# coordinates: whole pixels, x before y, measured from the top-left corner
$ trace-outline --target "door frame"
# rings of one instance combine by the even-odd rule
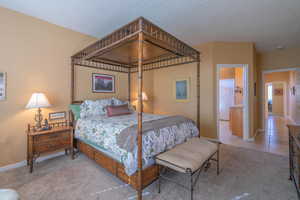
[[[243,140],[247,141],[251,141],[250,134],[250,116],[249,109],[250,111],[249,104],[249,84],[250,86],[249,79],[249,65],[247,64],[217,64],[216,77],[216,92],[215,90],[216,98],[216,116],[217,136],[219,140],[220,138],[220,132],[219,134],[220,129],[220,125],[219,121],[220,119],[219,106],[219,86],[220,74],[221,68],[233,68],[242,67],[243,69],[243,86],[244,84],[243,93],[243,105],[244,103],[243,110]]]
[[[277,84],[282,84],[283,86],[283,117],[287,118],[288,117],[287,112],[288,107],[287,104],[287,86],[286,82],[282,81],[275,81],[271,82],[265,83],[265,92],[266,90],[268,85]],[[263,93],[265,94],[264,99],[265,103],[264,101],[264,108],[266,112],[267,109],[267,104],[266,99],[268,94],[267,93]],[[265,115],[264,115],[265,117],[267,116]]]
[[[233,92],[234,94],[235,84],[236,84],[234,78],[229,78],[231,79],[223,79],[225,80],[229,80],[233,81]],[[220,105],[219,103],[218,107],[219,111],[219,120],[223,120],[223,121],[225,120],[221,118]],[[234,96],[232,97],[233,103],[234,105],[235,102],[235,97]],[[220,87],[220,82],[223,80],[219,79],[219,85]],[[229,120],[229,119],[227,120],[227,119],[224,121],[230,121]],[[230,119],[229,115],[229,114],[228,112],[228,116]],[[220,97],[220,93],[218,94]],[[220,88],[219,91],[220,92]],[[229,112],[229,109],[228,111]]]
[[[265,100],[261,98],[265,98],[265,80],[264,75],[268,73],[277,72],[295,71],[299,71],[300,69],[300,67],[292,67],[288,68],[283,68],[268,70],[262,70],[261,73],[261,77],[262,83],[260,87],[264,87],[261,90],[261,95],[260,102],[264,102],[260,104],[260,108],[262,112],[262,113],[259,114],[264,116],[260,117],[261,118],[262,130],[264,130],[266,129],[265,122]],[[264,101],[261,101],[262,100]]]

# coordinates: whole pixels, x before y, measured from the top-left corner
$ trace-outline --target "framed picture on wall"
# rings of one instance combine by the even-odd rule
[[[274,89],[274,95],[277,96],[283,96],[283,88],[278,88]]]
[[[93,73],[92,76],[92,92],[97,93],[114,93],[115,91],[115,76],[111,75],[95,73]]]
[[[176,79],[174,82],[174,96],[176,101],[180,102],[184,102],[189,101],[190,95],[190,80],[189,78],[185,78],[183,79]]]
[[[294,85],[291,89],[291,92],[294,97],[296,93],[296,89]]]
[[[6,73],[4,72],[0,72],[0,101],[2,101],[6,99]]]

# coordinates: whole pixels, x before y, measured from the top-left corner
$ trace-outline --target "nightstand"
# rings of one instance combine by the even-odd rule
[[[74,159],[73,140],[73,128],[66,123],[67,124],[60,125],[61,124],[55,125],[51,125],[53,126],[50,130],[40,131],[34,131],[30,125],[28,125],[27,136],[27,163],[30,167],[30,173],[34,172],[33,171],[33,166],[34,162],[41,154],[53,152],[58,150],[62,150],[64,149],[66,153],[70,150],[71,158]]]

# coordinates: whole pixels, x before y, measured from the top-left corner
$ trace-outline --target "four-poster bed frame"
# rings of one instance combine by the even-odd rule
[[[145,71],[186,64],[191,63],[197,63],[197,70],[196,74],[197,78],[197,125],[199,129],[200,107],[200,53],[196,50],[142,17],[141,17],[124,26],[100,40],[92,44],[71,57],[71,99],[73,104],[83,102],[75,100],[75,67],[80,66],[117,72],[128,74],[128,100],[131,101],[130,80],[131,73],[138,73],[137,91],[138,95],[137,114],[138,112],[138,130],[137,134],[138,154],[138,172],[129,177],[124,171],[124,166],[120,163],[107,156],[81,141],[77,141],[77,148],[82,152],[125,182],[130,184],[138,191],[138,200],[142,199],[142,190],[158,177],[158,168],[156,164],[143,170],[142,167],[142,120],[143,106],[142,102],[143,80],[143,72]]]

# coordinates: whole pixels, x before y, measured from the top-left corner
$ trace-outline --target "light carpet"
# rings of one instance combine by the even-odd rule
[[[23,200],[112,200],[131,200],[136,199],[136,193],[131,187],[125,184],[89,159],[81,154],[74,161],[65,156],[59,157],[36,164],[33,174],[29,174],[27,166],[5,172],[0,172],[0,188],[11,188],[17,190],[21,196]],[[208,171],[202,173],[195,188],[194,195],[194,200],[297,200],[296,192],[292,182],[288,180],[289,176],[288,161],[287,157],[241,148],[226,145],[222,145],[221,150],[221,173],[217,177],[214,163]],[[163,181],[161,194],[157,194],[157,182],[155,182],[144,190],[144,200],[181,200],[188,199],[189,192],[173,183]],[[188,183],[187,177],[171,172],[168,174],[182,183]]]

